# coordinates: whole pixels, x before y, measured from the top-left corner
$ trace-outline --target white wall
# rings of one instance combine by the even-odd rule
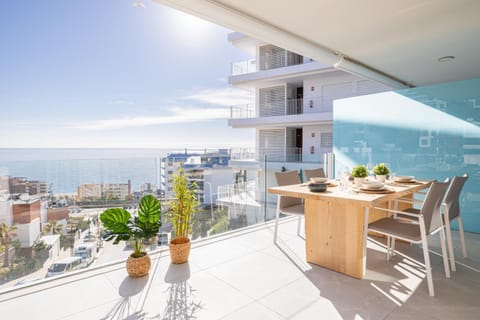
[[[337,72],[339,73],[325,74],[319,77],[304,80],[304,113],[325,112],[331,112],[333,107],[333,100],[361,95],[376,93],[390,90],[392,89],[388,87],[370,80],[366,80],[353,75]]]
[[[42,223],[46,223],[48,219],[47,211],[48,207],[48,202],[46,201],[41,201],[40,208],[40,222]]]
[[[8,200],[5,199],[7,198],[0,198],[0,224],[4,223],[8,225],[12,225],[13,223],[12,203],[12,201]]]
[[[27,224],[16,224],[17,228],[17,237],[21,243],[21,247],[23,248],[27,248],[32,247],[33,243],[39,238],[40,234],[40,218],[36,218]]]

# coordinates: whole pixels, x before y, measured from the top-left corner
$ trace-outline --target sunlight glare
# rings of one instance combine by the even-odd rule
[[[215,25],[207,21],[202,19],[173,9],[170,13],[169,25],[171,26],[171,31],[176,40],[184,45],[189,46],[196,47],[204,45],[208,38],[213,35]]]

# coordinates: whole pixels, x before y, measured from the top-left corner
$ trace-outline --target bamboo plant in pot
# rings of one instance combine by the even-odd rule
[[[181,167],[173,179],[173,190],[176,198],[168,202],[169,211],[168,211],[173,227],[174,236],[169,244],[171,262],[175,264],[179,264],[187,262],[190,253],[191,243],[189,236],[191,232],[191,226],[192,216],[197,210],[199,203],[195,194],[196,186],[197,185],[189,183],[182,168]]]
[[[126,265],[127,271],[130,277],[143,277],[149,273],[151,262],[150,258],[144,249],[147,241],[156,236],[161,225],[161,209],[160,202],[153,195],[144,195],[141,200],[138,207],[138,216],[132,217],[129,211],[119,208],[111,208],[106,210],[100,215],[100,219],[105,229],[104,239],[108,241],[113,240],[113,244],[117,244],[121,241],[130,241],[134,250],[127,260]]]

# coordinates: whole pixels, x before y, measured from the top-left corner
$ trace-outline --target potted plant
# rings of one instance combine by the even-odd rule
[[[354,167],[353,168],[351,174],[354,179],[355,184],[357,187],[361,187],[361,185],[364,181],[365,179],[368,175],[368,171],[365,165],[358,165]]]
[[[190,237],[192,216],[197,210],[198,203],[196,195],[196,185],[189,183],[182,168],[180,168],[178,172],[173,178],[173,190],[176,198],[168,202],[168,206],[169,208],[168,213],[173,226],[173,231],[174,235],[169,244],[171,262],[175,264],[180,264],[188,261],[191,245]]]
[[[385,163],[379,163],[372,170],[375,175],[377,180],[381,182],[385,182],[386,178],[386,176],[390,173],[390,169],[388,167]]]
[[[161,225],[161,209],[160,202],[153,195],[144,195],[141,200],[138,207],[138,216],[133,217],[128,211],[121,208],[111,208],[106,210],[100,215],[100,219],[103,224],[105,231],[103,238],[108,241],[113,240],[115,245],[122,241],[130,241],[134,250],[127,260],[126,265],[127,271],[130,277],[142,277],[148,274],[150,268],[151,262],[150,258],[144,250],[145,242],[156,236]]]

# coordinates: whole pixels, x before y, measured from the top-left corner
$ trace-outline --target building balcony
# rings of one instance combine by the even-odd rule
[[[338,72],[336,69],[330,66],[314,61],[296,64],[291,64],[279,65],[278,67],[265,69],[254,67],[252,60],[247,60],[245,61],[233,63],[231,67],[232,74],[229,78],[229,84],[246,89],[252,90],[257,87],[273,85],[281,81],[301,81],[307,78],[329,72]]]
[[[293,126],[332,124],[333,114],[331,111],[323,112],[297,113],[303,110],[303,103],[295,105],[293,103],[289,109],[292,113],[288,113],[285,111],[283,115],[259,117],[255,116],[256,112],[251,105],[247,105],[231,107],[231,114],[232,118],[228,120],[228,125],[234,128],[279,128]]]
[[[171,265],[166,249],[151,251],[152,268],[149,276],[137,279],[129,278],[126,273],[124,259],[106,265],[73,273],[58,279],[46,279],[34,284],[25,284],[0,292],[1,315],[6,319],[37,319],[43,316],[53,319],[209,319],[317,319],[320,314],[322,319],[476,319],[478,315],[477,299],[480,294],[479,274],[480,264],[480,238],[478,234],[466,234],[471,247],[470,258],[461,261],[451,279],[445,279],[442,268],[439,243],[431,243],[434,283],[439,292],[435,298],[429,297],[425,276],[421,262],[422,252],[420,247],[398,243],[398,253],[388,262],[385,258],[385,243],[380,239],[372,239],[367,245],[367,269],[365,279],[359,280],[306,262],[305,241],[296,234],[296,219],[286,218],[280,222],[280,241],[277,245],[273,244],[273,224],[269,223],[247,228],[205,240],[193,242],[190,260],[187,264]]]
[[[242,105],[230,106],[230,119],[246,119],[253,118],[257,117],[256,109],[254,104],[244,104]],[[299,98],[290,98],[286,100],[286,108],[283,113],[283,115],[294,115],[303,114],[303,99]]]
[[[231,76],[241,75],[244,74],[256,72],[256,60],[254,59],[250,59],[246,60],[233,62],[231,64]]]

